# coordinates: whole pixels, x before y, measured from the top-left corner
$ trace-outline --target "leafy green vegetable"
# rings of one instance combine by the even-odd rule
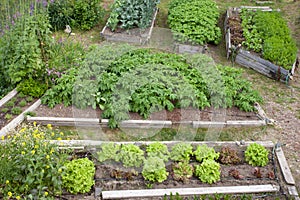
[[[175,161],[180,161],[184,162],[184,161],[188,162],[190,160],[190,156],[193,155],[193,148],[191,144],[181,142],[176,144],[172,147],[170,158]]]
[[[145,180],[151,181],[154,182],[156,181],[160,183],[167,179],[169,173],[166,170],[165,164],[163,160],[157,157],[149,157],[149,158],[145,160],[144,166],[142,172],[142,174]]]
[[[219,153],[216,153],[214,149],[210,147],[209,147],[205,144],[201,145],[198,145],[196,150],[195,150],[193,154],[195,155],[197,161],[201,162],[207,159],[213,160],[217,160],[219,157]]]
[[[67,189],[71,194],[84,193],[89,192],[91,188],[94,184],[94,180],[95,168],[94,163],[87,158],[79,158],[81,159],[76,159],[69,162],[68,162],[64,165],[66,169],[65,170],[66,173],[62,176],[63,187]]]
[[[168,22],[170,27],[174,35],[175,39],[181,42],[186,42],[197,43],[202,45],[206,43],[212,42],[216,44],[220,43],[221,35],[221,30],[217,26],[219,15],[217,4],[211,0],[172,0],[169,7]]]
[[[213,160],[205,159],[200,165],[196,165],[195,168],[195,174],[202,182],[211,184],[216,182],[220,180],[220,164]]]
[[[100,161],[98,162],[103,162],[107,160],[113,160],[118,161],[118,157],[117,154],[120,149],[120,145],[109,142],[111,143],[105,143],[101,145],[101,151],[97,152],[98,157],[96,158]]]
[[[137,146],[133,144],[124,144],[123,146],[122,144],[120,151],[118,155],[118,160],[120,160],[126,168],[127,167],[138,167],[142,165],[145,159],[144,156],[144,151],[142,150]]]
[[[146,150],[148,157],[157,157],[163,160],[164,161],[168,161],[170,154],[166,145],[159,142],[155,142],[150,144],[146,147]]]
[[[250,165],[255,166],[265,166],[267,165],[269,160],[268,159],[268,151],[265,147],[261,145],[256,143],[251,143],[247,148],[245,152],[245,159]]]
[[[187,162],[180,162],[178,163],[177,163],[172,166],[173,172],[173,178],[178,181],[180,181],[187,182],[189,178],[191,178],[193,174],[194,169],[192,165],[191,165]]]

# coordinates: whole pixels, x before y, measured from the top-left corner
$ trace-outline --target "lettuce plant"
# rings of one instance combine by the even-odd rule
[[[170,158],[175,161],[188,161],[190,160],[190,156],[193,155],[193,148],[191,144],[185,143],[182,142],[182,143],[175,144],[172,148],[172,149],[171,153]]]
[[[145,159],[144,168],[143,166],[142,174],[145,180],[151,181],[154,182],[156,181],[160,183],[167,179],[169,173],[166,170],[165,164],[163,160],[157,157],[149,157],[146,161]]]
[[[202,182],[211,184],[216,182],[220,180],[220,164],[213,160],[207,159],[205,159],[200,165],[196,165],[195,168],[195,174]]]
[[[118,155],[118,160],[122,162],[125,167],[140,167],[143,163],[145,158],[144,157],[144,151],[142,150],[137,146],[133,144],[125,144],[124,146],[123,144]]]
[[[148,157],[157,157],[165,161],[168,161],[170,154],[166,145],[158,142],[153,143],[149,144],[146,148],[146,150]]]
[[[194,154],[195,156],[197,161],[201,162],[206,159],[214,160],[219,158],[219,153],[216,153],[214,149],[210,147],[209,147],[205,144],[203,145],[198,145],[197,149],[196,150],[195,152],[194,150]]]
[[[105,143],[101,145],[101,151],[97,152],[99,162],[103,162],[107,160],[113,160],[118,161],[118,159],[117,154],[120,149],[120,145],[109,142],[111,143]]]
[[[173,170],[173,178],[176,180],[185,182],[189,181],[187,180],[192,177],[194,169],[192,165],[187,162],[180,162],[175,164],[174,164],[172,168]]]
[[[245,152],[245,159],[247,163],[253,166],[266,166],[268,163],[268,151],[265,147],[261,145],[256,143],[251,143],[247,148]]]

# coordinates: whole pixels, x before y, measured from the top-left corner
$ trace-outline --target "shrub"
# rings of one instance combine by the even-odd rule
[[[195,174],[202,182],[211,184],[216,182],[216,181],[220,180],[220,167],[219,163],[218,163],[213,160],[205,159],[200,165],[196,165],[195,168]]]
[[[42,83],[39,81],[31,79],[27,79],[18,84],[17,88],[16,88],[18,92],[20,92],[26,95],[29,95],[33,97],[38,98],[42,96],[46,91],[48,87],[46,84]]]
[[[192,177],[194,169],[192,165],[191,165],[187,162],[180,162],[178,163],[177,163],[172,166],[173,172],[173,178],[178,181],[183,181],[184,183],[187,182],[188,179]]]
[[[200,162],[201,162],[207,159],[214,160],[219,158],[219,153],[216,153],[214,149],[210,147],[209,147],[205,144],[203,145],[198,145],[196,151],[194,151],[194,156],[195,156],[197,161]]]
[[[96,158],[100,161],[98,162],[103,162],[107,160],[113,160],[118,161],[118,157],[117,154],[120,149],[120,145],[112,143],[105,143],[101,145],[101,151],[97,152],[98,157]]]
[[[245,152],[245,159],[247,163],[253,166],[266,166],[268,163],[268,151],[265,147],[261,145],[256,143],[251,143],[247,148]]]
[[[238,157],[237,152],[237,151],[229,147],[225,146],[223,147],[222,148],[220,152],[219,161],[224,164],[237,164],[242,160]]]
[[[71,5],[70,7],[70,2],[72,1],[66,0],[56,0],[52,2],[54,3],[50,3],[48,9],[49,20],[52,28],[55,31],[62,30],[66,28],[66,25],[71,25],[72,20],[71,16],[73,11]]]
[[[145,180],[151,181],[154,182],[156,181],[160,183],[167,179],[168,175],[168,173],[166,170],[165,164],[163,160],[157,157],[149,157],[149,158],[145,160],[144,166],[142,172],[142,174]]]
[[[87,158],[81,158],[70,161],[64,164],[65,170],[65,174],[62,175],[62,179],[63,187],[67,189],[67,191],[73,194],[89,192],[94,184],[94,180],[95,168],[94,163]]]
[[[148,157],[157,157],[165,161],[168,161],[170,154],[166,145],[158,142],[156,142],[149,144],[146,148],[146,150]]]
[[[20,101],[19,104],[20,107],[23,107],[27,105],[27,101],[24,99]]]
[[[138,167],[142,165],[144,161],[144,151],[142,150],[137,146],[133,144],[125,144],[121,146],[120,152],[118,155],[118,160],[122,162],[125,167]]]
[[[22,109],[19,107],[14,107],[11,109],[11,113],[14,115],[18,115],[22,113]]]
[[[63,151],[59,150],[58,146],[47,141],[52,139],[51,134],[41,127],[29,125],[21,126],[21,127],[12,133],[13,135],[8,135],[5,142],[0,145],[0,152],[1,158],[0,167],[1,171],[0,176],[0,181],[1,185],[0,192],[0,196],[8,200],[8,193],[12,193],[12,198],[16,200],[16,196],[20,196],[24,199],[52,199],[50,198],[62,193],[61,186],[62,186],[61,177],[64,173],[63,168],[63,164],[67,159],[67,155]]]
[[[201,45],[212,42],[216,44],[220,43],[221,35],[221,30],[217,26],[219,15],[217,4],[214,1],[210,0],[173,0],[170,5],[169,9],[168,20],[169,25],[174,35],[175,39],[181,42],[188,42],[201,44]]]
[[[193,155],[193,148],[191,144],[185,143],[178,143],[173,146],[171,151],[170,158],[175,161],[180,161],[184,162],[184,161],[188,162],[190,160],[190,156]]]

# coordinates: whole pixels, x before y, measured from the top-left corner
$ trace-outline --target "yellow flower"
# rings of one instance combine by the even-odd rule
[[[27,144],[24,142],[21,143],[23,147],[24,146]]]
[[[58,172],[61,173],[62,171],[61,167],[59,170],[58,168]]]
[[[47,128],[51,130],[52,130],[52,125],[51,124],[47,124]]]
[[[51,167],[48,165],[46,165],[46,169],[49,169]]]
[[[1,139],[4,140],[6,138],[3,136],[1,136]]]
[[[34,121],[33,124],[35,127],[37,123]]]
[[[23,155],[25,155],[25,152],[23,151],[20,153]]]
[[[7,138],[9,139],[11,136],[9,134]]]
[[[55,151],[53,150],[55,149],[51,148],[50,153],[51,154]]]
[[[48,194],[47,190],[46,192],[45,190],[44,195],[47,196]]]
[[[6,184],[9,184],[9,180],[6,180]]]
[[[51,136],[54,136],[56,134],[53,132],[51,132]]]
[[[26,127],[22,128],[19,132],[22,133],[26,130]]]
[[[60,135],[63,136],[65,134],[62,132],[60,132]]]
[[[62,138],[58,137],[57,140],[62,140]]]
[[[49,159],[51,157],[48,155],[46,155],[46,159]]]
[[[12,193],[10,192],[7,193],[8,197],[12,197]]]
[[[39,148],[39,145],[35,145],[34,148],[37,149]]]
[[[20,196],[16,196],[16,199],[19,200],[22,198]]]
[[[33,150],[31,152],[33,156],[35,154],[35,150]]]

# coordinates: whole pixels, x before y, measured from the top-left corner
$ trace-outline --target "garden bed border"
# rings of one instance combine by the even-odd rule
[[[13,89],[13,90],[4,96],[0,101],[0,108],[2,106],[11,99],[18,93],[16,89]]]

